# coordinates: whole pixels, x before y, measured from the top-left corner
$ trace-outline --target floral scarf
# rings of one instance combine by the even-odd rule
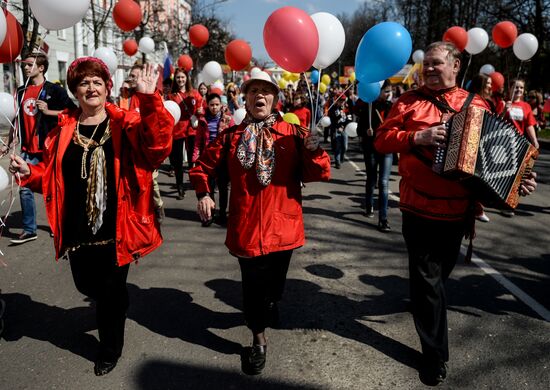
[[[275,151],[273,145],[274,141],[270,129],[276,121],[278,114],[271,114],[262,121],[256,122],[251,118],[247,116],[244,121],[247,125],[240,139],[237,149],[237,157],[244,169],[250,169],[256,161],[256,172],[259,182],[264,186],[270,185],[275,167]]]

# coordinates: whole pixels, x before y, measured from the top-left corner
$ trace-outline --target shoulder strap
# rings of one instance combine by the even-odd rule
[[[469,106],[476,94],[474,92],[470,92],[467,97],[460,111],[462,111],[466,109]]]
[[[430,95],[418,90],[414,90],[414,93],[419,96],[426,100],[430,101],[433,104],[443,113],[456,113],[458,112],[449,105],[446,100],[442,97],[442,100],[440,100],[431,95]]]

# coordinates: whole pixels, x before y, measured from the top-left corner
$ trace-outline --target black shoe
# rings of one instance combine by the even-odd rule
[[[378,224],[378,229],[380,232],[384,232],[386,233],[391,231],[391,227],[389,225],[387,220],[380,220]]]
[[[116,360],[112,362],[106,361],[100,359],[95,362],[94,368],[94,372],[96,376],[102,376],[107,374],[113,370],[116,366],[117,364],[117,360]]]
[[[11,243],[16,244],[21,244],[37,239],[37,235],[36,233],[32,233],[22,232],[17,238],[10,240]]]
[[[338,169],[340,169],[341,164],[339,164],[341,163],[337,161],[335,164],[335,168]]]
[[[211,226],[214,221],[214,218],[212,217],[206,221],[202,221],[201,224],[202,227],[207,227]]]
[[[242,352],[241,359],[242,370],[245,374],[250,375],[257,375],[261,373],[265,366],[266,359],[266,355],[267,345],[253,345],[250,347],[245,347]]]
[[[419,376],[421,382],[429,386],[436,386],[443,382],[446,378],[447,374],[447,370],[445,362],[441,361],[438,361],[434,363],[424,363],[420,371]]]
[[[178,189],[178,194],[176,198],[178,200],[183,200],[185,197],[185,191],[181,185]]]
[[[365,212],[365,216],[368,218],[373,218],[374,216],[373,207],[367,207]]]
[[[227,214],[225,213],[220,212],[216,219],[216,223],[222,226],[225,226],[227,223]]]

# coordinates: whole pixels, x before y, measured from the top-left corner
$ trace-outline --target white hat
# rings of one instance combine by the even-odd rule
[[[243,94],[246,94],[247,87],[253,82],[256,81],[263,81],[273,85],[277,93],[280,92],[279,86],[273,81],[268,73],[264,71],[258,71],[252,76],[247,80],[243,82],[241,86],[241,90]]]

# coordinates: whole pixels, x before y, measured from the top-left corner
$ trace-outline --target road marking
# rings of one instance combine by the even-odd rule
[[[550,311],[531,297],[499,272],[475,254],[472,254],[472,262],[487,274],[492,277],[505,288],[509,291],[519,300],[529,307],[543,319],[548,322],[550,322]],[[346,157],[350,164],[354,167],[356,171],[366,176],[366,172],[360,168],[357,164],[350,160]],[[395,201],[399,202],[399,197],[390,192],[389,198]],[[461,252],[464,256],[467,250],[464,244],[461,248]]]

